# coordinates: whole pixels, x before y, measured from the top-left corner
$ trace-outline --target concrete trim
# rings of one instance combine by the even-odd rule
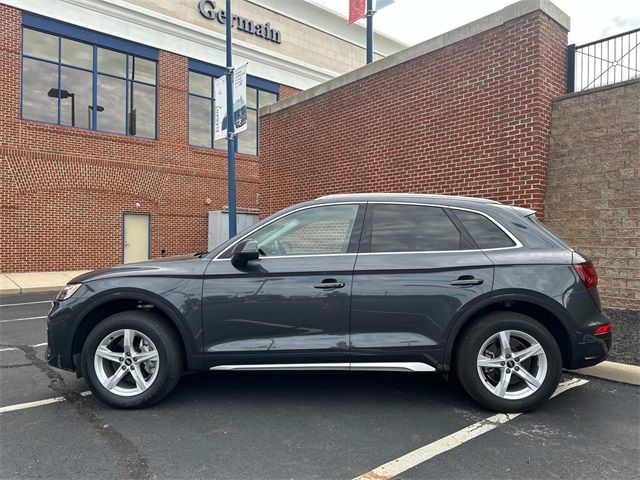
[[[605,361],[594,366],[570,371],[578,374],[600,378],[618,382],[631,384],[634,385],[640,385],[640,366]]]
[[[640,78],[636,78],[599,87],[597,87],[583,90],[562,95],[552,100],[552,102],[560,101],[572,98],[599,92],[617,88],[624,87],[640,83]]]
[[[544,13],[568,31],[570,27],[570,21],[569,16],[548,0],[522,0],[496,12],[438,36],[352,71],[283,100],[260,109],[259,116],[268,115],[311,99],[401,64],[500,26],[508,22],[539,10]]]

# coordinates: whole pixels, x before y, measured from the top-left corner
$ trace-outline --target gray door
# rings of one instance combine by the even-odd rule
[[[211,366],[238,363],[246,364],[347,362],[351,281],[364,207],[354,204],[310,207],[294,212],[262,227],[246,238],[257,241],[260,251],[260,259],[238,269],[230,263],[230,254],[225,253],[211,262],[205,274],[203,294],[203,322],[204,346]]]
[[[412,361],[433,364],[433,358],[444,346],[452,319],[471,301],[490,294],[492,285],[493,265],[484,253],[471,247],[444,209],[437,207],[394,204],[369,204],[361,248],[354,269],[350,344],[353,362],[366,361],[368,356],[388,356],[385,361]]]
[[[212,250],[217,246],[229,239],[228,216],[228,212],[220,211],[210,211],[208,219],[208,251]],[[237,232],[240,233],[258,222],[258,213],[239,213],[237,216]]]

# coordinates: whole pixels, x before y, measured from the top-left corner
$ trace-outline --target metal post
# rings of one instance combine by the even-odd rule
[[[367,37],[366,44],[366,63],[368,64],[373,62],[373,14],[374,14],[372,5],[373,1],[371,0],[367,0],[366,23],[366,33]]]
[[[235,163],[235,124],[233,98],[233,86],[234,81],[232,57],[232,37],[231,30],[233,19],[231,11],[231,0],[226,0],[226,83],[227,105],[227,144],[228,166],[228,198],[229,238],[233,237],[237,234],[236,217],[236,186]]]
[[[71,99],[71,106],[72,110],[71,115],[71,120],[72,126],[76,127],[75,126],[75,93],[69,93],[68,95]]]
[[[572,44],[567,46],[567,83],[566,87],[567,89],[567,93],[574,93],[575,77],[575,55],[576,45]]]

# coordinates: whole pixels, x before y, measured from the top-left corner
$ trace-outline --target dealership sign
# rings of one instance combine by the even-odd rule
[[[269,22],[262,24],[246,18],[236,15],[232,15],[232,27],[236,27],[237,29],[264,39],[280,44],[282,40],[280,31],[272,28]],[[202,16],[210,20],[216,20],[220,23],[224,25],[227,17],[226,11],[221,9],[216,10],[215,0],[200,0],[198,4],[198,8]]]

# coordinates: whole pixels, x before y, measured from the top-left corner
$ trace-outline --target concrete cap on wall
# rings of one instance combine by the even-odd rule
[[[487,31],[500,26],[510,21],[537,11],[543,12],[566,30],[570,31],[570,20],[569,16],[549,0],[521,0],[494,13],[408,48],[364,66],[275,103],[260,109],[259,116],[264,116],[287,108],[306,101],[385,70]]]

